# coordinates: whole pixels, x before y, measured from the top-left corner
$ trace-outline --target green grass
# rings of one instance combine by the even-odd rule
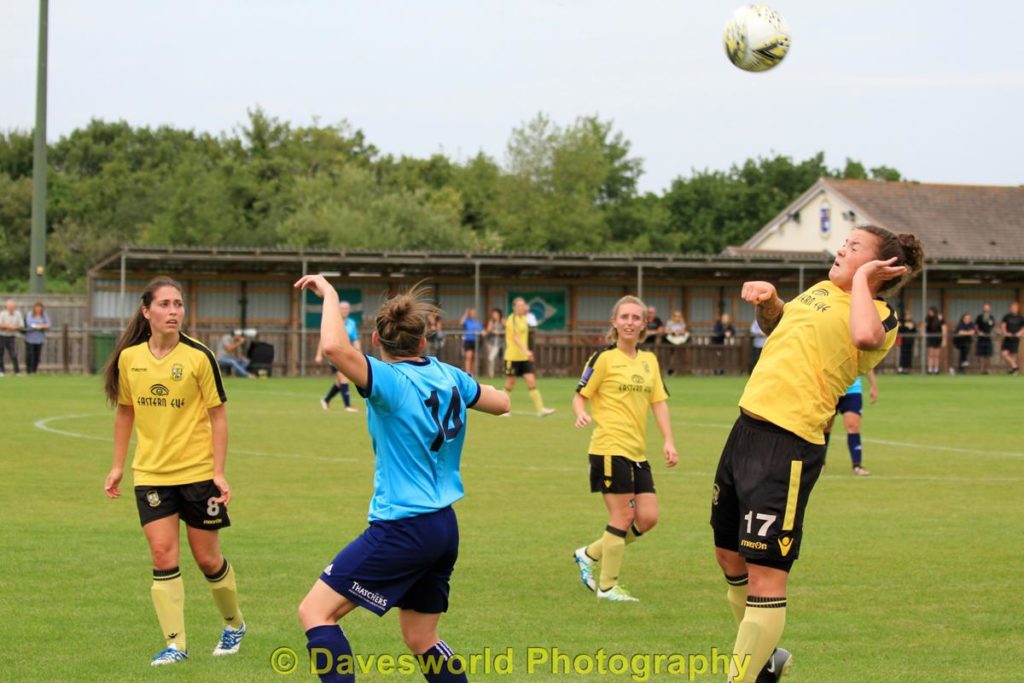
[[[324,413],[317,404],[326,379],[228,380],[234,527],[222,533],[223,549],[235,565],[250,633],[235,658],[211,657],[220,623],[201,574],[186,553],[182,558],[191,659],[187,664],[153,670],[147,661],[163,643],[149,599],[150,565],[131,496],[109,502],[101,490],[110,462],[112,414],[104,405],[97,377],[7,377],[0,380],[2,436],[0,600],[1,679],[21,681],[314,681],[306,670],[287,678],[273,672],[269,658],[277,647],[293,648],[307,667],[295,607],[333,554],[363,529],[372,483],[372,460],[363,414]],[[850,476],[844,438],[832,445],[829,467],[811,498],[801,559],[792,574],[785,644],[797,657],[792,682],[970,681],[974,683],[1020,680],[1019,654],[1024,650],[1020,616],[1021,527],[1024,511],[1019,379],[1002,377],[881,377],[881,401],[864,413],[865,463],[876,475],[863,479]],[[629,675],[556,675],[547,664],[527,675],[528,647],[553,648],[569,654],[709,654],[713,647],[729,653],[735,632],[707,521],[713,472],[743,384],[732,377],[670,379],[670,406],[682,463],[674,471],[663,468],[652,423],[651,450],[662,515],[659,527],[627,551],[622,579],[643,602],[630,605],[599,604],[580,585],[569,553],[599,535],[605,523],[602,501],[587,491],[586,448],[589,435],[570,426],[571,380],[543,381],[544,396],[561,411],[552,418],[471,416],[464,460],[466,498],[457,505],[462,532],[461,556],[453,580],[451,610],[442,620],[442,635],[462,654],[512,650],[514,673],[491,677],[502,681],[629,680]],[[404,654],[395,614],[379,619],[359,610],[343,622],[357,653]],[[373,674],[359,680],[423,680],[418,676]],[[529,405],[522,386],[513,397],[519,410]],[[698,675],[695,680],[722,681],[724,676]],[[651,680],[687,680],[663,675]]]

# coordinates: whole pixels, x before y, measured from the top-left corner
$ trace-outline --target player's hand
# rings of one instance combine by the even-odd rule
[[[231,492],[228,483],[224,477],[215,475],[213,478],[213,482],[221,494],[219,497],[213,498],[213,502],[219,503],[224,505],[228,504],[231,498]]]
[[[123,470],[119,468],[112,468],[105,480],[104,485],[104,492],[107,497],[113,499],[119,498],[121,494],[119,486],[123,475]]]
[[[745,301],[752,304],[757,304],[773,300],[777,297],[777,292],[775,287],[771,283],[763,281],[748,281],[743,284],[741,291],[741,298]]]
[[[870,391],[870,403],[874,405],[877,401],[879,394],[878,388],[872,388]]]
[[[529,360],[533,360],[534,356],[534,352],[531,350],[527,350],[527,356]]]
[[[329,289],[333,289],[324,276],[320,274],[305,275],[295,282],[294,287],[301,290],[308,289],[318,296],[322,298]]]
[[[678,459],[678,455],[674,443],[669,441],[670,442],[665,442],[663,449],[667,467],[671,468],[677,465]]]
[[[886,260],[873,260],[861,265],[856,272],[855,277],[861,276],[867,278],[868,283],[873,291],[882,283],[903,276],[907,271],[907,267],[892,265],[896,262],[897,256]]]
[[[577,414],[575,424],[576,428],[583,428],[587,426],[592,422],[592,418],[587,412],[582,412]]]

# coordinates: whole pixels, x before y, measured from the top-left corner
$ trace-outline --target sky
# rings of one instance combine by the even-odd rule
[[[788,20],[794,44],[783,63],[768,73],[746,73],[732,66],[724,54],[720,34],[737,0],[181,0],[51,0],[49,7],[48,139],[52,142],[95,118],[141,126],[168,125],[216,134],[236,130],[253,107],[294,125],[349,123],[384,153],[425,157],[438,152],[460,161],[482,152],[503,163],[511,132],[542,112],[564,127],[580,116],[595,115],[621,132],[643,164],[640,190],[660,193],[675,179],[703,170],[725,170],[750,158],[784,154],[799,162],[822,150],[830,168],[842,167],[848,157],[870,166],[887,165],[920,182],[1024,185],[1024,71],[1015,38],[1024,21],[1024,3],[1014,0],[858,0],[781,0],[771,3]],[[0,30],[0,131],[34,127],[38,1],[5,0]]]

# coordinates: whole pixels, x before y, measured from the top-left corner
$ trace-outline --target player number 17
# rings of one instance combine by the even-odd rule
[[[755,518],[760,522],[764,522],[761,526],[756,535],[763,537],[767,535],[768,530],[777,518],[777,515],[773,515],[758,513]],[[753,520],[755,516],[752,510],[743,517],[746,522],[746,533],[748,534],[752,533],[752,528]]]

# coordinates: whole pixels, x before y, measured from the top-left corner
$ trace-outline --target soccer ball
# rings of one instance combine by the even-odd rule
[[[764,4],[750,4],[742,6],[735,11],[727,23],[723,35],[723,41],[726,53],[732,63],[743,70],[754,72],[766,71],[779,64],[787,54],[791,43],[791,38],[788,25],[780,13]]]

